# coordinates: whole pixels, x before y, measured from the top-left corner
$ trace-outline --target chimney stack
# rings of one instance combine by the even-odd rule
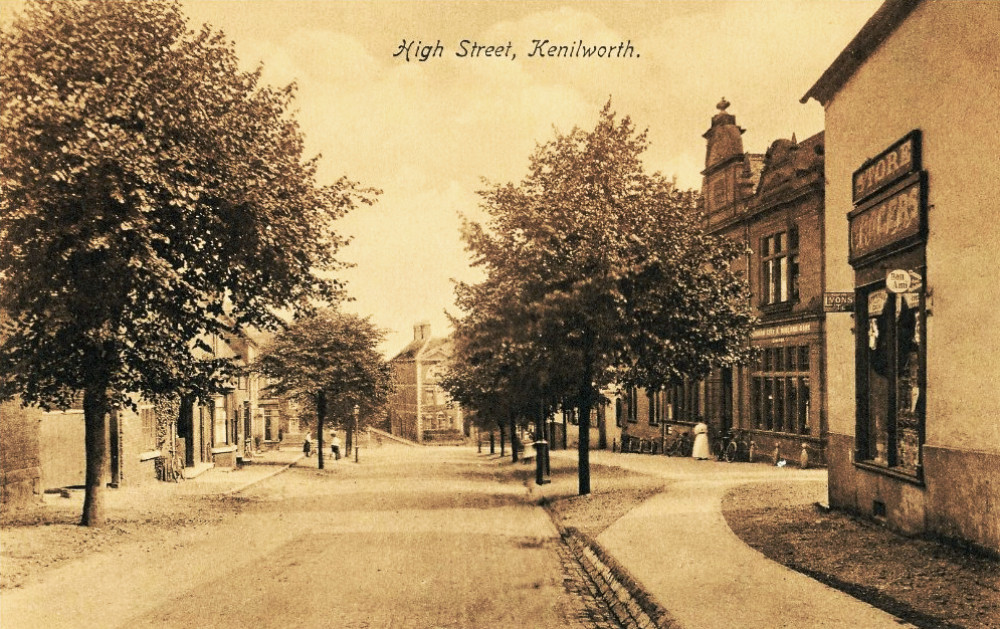
[[[430,321],[423,321],[414,325],[414,340],[425,340],[430,338]]]

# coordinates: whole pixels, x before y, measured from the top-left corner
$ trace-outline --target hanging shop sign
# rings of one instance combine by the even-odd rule
[[[908,292],[911,287],[911,277],[908,271],[898,269],[889,271],[886,278],[886,287],[889,292],[897,294]]]
[[[916,173],[888,189],[885,193],[860,206],[849,214],[850,262],[855,264],[859,259],[895,246],[903,246],[906,241],[924,236],[926,221],[926,180],[922,173]]]
[[[921,134],[919,129],[912,131],[875,157],[866,161],[853,175],[853,203],[857,204],[902,178],[908,175],[919,172],[921,168]]]
[[[853,312],[855,308],[855,292],[826,292],[824,295],[824,312]]]

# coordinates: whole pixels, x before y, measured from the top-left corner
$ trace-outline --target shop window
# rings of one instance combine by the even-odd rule
[[[921,464],[920,455],[926,400],[924,369],[926,354],[923,319],[925,310],[921,286],[916,282],[909,292],[898,294],[888,293],[883,282],[858,291],[857,300],[859,311],[865,318],[864,326],[858,336],[861,364],[858,375],[861,404],[858,429],[858,460],[893,468],[903,473],[917,474]]]
[[[810,414],[809,345],[764,348],[751,381],[751,414],[753,426],[757,429],[784,433],[811,434]]]
[[[618,398],[615,402],[615,411],[616,427],[622,427],[623,410],[624,412],[622,399]]]
[[[799,258],[798,254],[799,238],[797,228],[793,226],[787,230],[770,235],[761,239],[760,253],[761,265],[761,305],[788,303],[798,300],[799,295]]]

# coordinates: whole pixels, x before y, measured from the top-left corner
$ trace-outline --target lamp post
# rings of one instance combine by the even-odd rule
[[[354,444],[353,442],[354,450],[354,459],[355,463],[358,463],[359,445],[358,421],[359,415],[359,405],[355,404],[353,408],[353,428]]]

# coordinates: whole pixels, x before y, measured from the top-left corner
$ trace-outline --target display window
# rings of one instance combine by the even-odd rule
[[[889,468],[902,473],[918,475],[921,465],[921,450],[926,402],[926,342],[925,323],[926,312],[922,270],[909,272],[912,278],[908,290],[892,293],[883,281],[857,289],[858,339],[858,431],[857,460]]]

